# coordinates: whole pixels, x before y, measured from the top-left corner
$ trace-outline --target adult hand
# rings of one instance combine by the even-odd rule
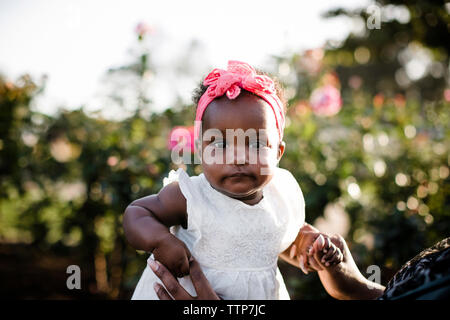
[[[149,265],[152,270],[164,284],[165,288],[159,284],[155,282],[154,289],[160,300],[220,300],[219,296],[214,291],[202,271],[198,262],[192,257],[190,261],[190,277],[194,286],[197,296],[193,297],[181,286],[177,280],[169,271],[166,267],[157,261],[149,260]]]

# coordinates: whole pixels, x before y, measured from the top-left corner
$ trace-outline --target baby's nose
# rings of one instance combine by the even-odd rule
[[[247,164],[248,160],[246,147],[244,146],[234,146],[233,159],[233,164],[241,164],[239,165]]]

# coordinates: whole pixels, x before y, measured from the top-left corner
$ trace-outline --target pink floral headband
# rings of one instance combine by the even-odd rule
[[[282,140],[285,123],[283,105],[276,93],[275,86],[272,79],[264,75],[258,75],[253,67],[244,62],[236,61],[229,61],[227,70],[215,69],[204,79],[203,85],[208,86],[207,90],[202,96],[199,101],[196,113],[194,133],[194,138],[198,139],[200,132],[200,126],[203,115],[208,105],[216,98],[226,94],[229,99],[234,99],[239,96],[242,88],[257,95],[266,101],[271,107],[274,113],[280,140]]]

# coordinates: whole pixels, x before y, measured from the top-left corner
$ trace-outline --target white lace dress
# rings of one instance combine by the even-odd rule
[[[267,299],[290,299],[277,264],[278,255],[286,249],[295,239],[300,228],[304,222],[304,200],[302,192],[297,182],[290,172],[278,167],[272,179],[263,189],[263,198],[257,205],[248,205],[238,200],[229,197],[213,189],[203,174],[190,177],[181,169],[169,175],[169,179],[178,180],[180,188],[187,201],[187,210],[188,224],[186,230],[180,226],[172,227],[171,232],[184,242],[201,266],[212,287],[222,299],[258,300]],[[158,299],[153,287],[154,282],[161,282],[147,265],[136,287],[132,299]],[[196,295],[191,279],[187,276],[179,279],[180,284],[192,295]]]

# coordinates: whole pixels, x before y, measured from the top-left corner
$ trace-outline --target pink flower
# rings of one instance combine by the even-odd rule
[[[394,98],[394,105],[399,108],[403,108],[404,107],[406,103],[406,99],[405,99],[404,95],[399,93],[400,94],[396,94]]]
[[[363,83],[363,81],[361,77],[356,75],[354,75],[349,78],[348,83],[351,88],[357,90],[360,88]]]
[[[141,22],[136,26],[135,31],[138,35],[138,36],[142,37],[146,34],[150,34],[153,33],[154,29],[153,27],[145,23]]]
[[[180,145],[180,149],[189,150],[190,152],[194,152],[194,126],[189,127],[177,126],[172,129],[169,135],[168,148],[169,150],[173,150],[176,146]]]
[[[321,82],[323,86],[330,85],[335,87],[336,88],[340,88],[340,81],[335,71],[330,71],[323,75],[321,79]]]
[[[299,60],[299,66],[304,70],[311,75],[317,75],[321,69],[323,64],[324,51],[321,47],[316,49],[306,50]]]
[[[338,113],[342,106],[342,99],[339,90],[333,86],[329,85],[317,88],[313,91],[310,98],[310,104],[314,113],[319,116],[332,116]]]
[[[378,108],[382,106],[384,102],[384,95],[381,93],[379,93],[375,95],[373,99],[373,105]]]
[[[299,115],[302,116],[306,115],[311,112],[311,108],[308,101],[302,100],[301,102],[300,100],[294,108],[294,112]]]
[[[444,99],[448,102],[450,102],[450,89],[445,89],[444,92]]]

